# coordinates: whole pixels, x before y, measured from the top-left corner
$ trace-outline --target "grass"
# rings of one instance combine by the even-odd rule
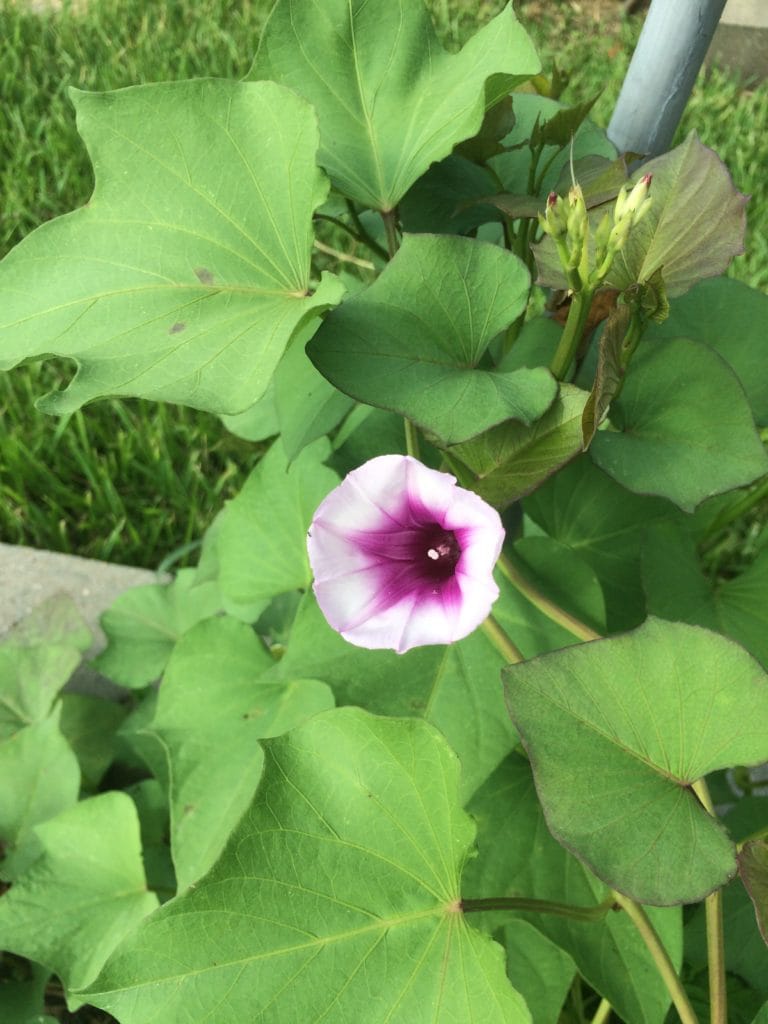
[[[61,421],[45,418],[34,409],[34,398],[59,385],[70,373],[56,362],[26,366],[0,376],[0,540],[154,567],[170,552],[199,537],[225,499],[238,491],[261,450],[227,434],[216,417],[181,408],[136,401],[104,401]],[[0,0],[0,257],[39,223],[83,204],[92,192],[92,175],[67,96],[68,86],[91,90],[113,89],[137,83],[203,76],[242,77],[250,64],[271,0],[92,0],[81,13],[66,8],[57,15],[28,14],[23,0]],[[700,76],[680,132],[696,129],[703,141],[717,150],[731,169],[738,187],[752,194],[748,254],[734,262],[733,273],[757,287],[768,288],[767,234],[768,186],[763,170],[768,163],[768,135],[759,129],[768,119],[768,84],[746,91],[734,77],[715,71]],[[579,4],[518,0],[517,13],[534,38],[547,67],[554,59],[572,75],[563,99],[575,101],[602,91],[592,116],[607,124],[641,21],[621,21],[618,0],[584,0]],[[503,6],[502,0],[431,0],[430,7],[446,44],[453,49]]]

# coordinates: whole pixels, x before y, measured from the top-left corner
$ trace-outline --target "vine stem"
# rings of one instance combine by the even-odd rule
[[[666,950],[658,934],[642,906],[615,890],[611,895],[615,901],[627,914],[637,929],[647,948],[669,992],[682,1024],[699,1024],[698,1019]]]
[[[720,532],[729,524],[750,510],[768,496],[768,476],[748,493],[722,511],[714,520],[699,546],[700,553],[705,554],[715,546],[719,539]]]
[[[710,1024],[727,1024],[727,993],[726,986],[722,899],[722,890],[718,889],[705,898],[705,911],[707,942],[709,988],[710,1004]],[[717,817],[705,780],[702,778],[693,783],[693,790],[710,816]]]
[[[595,1013],[592,1018],[591,1024],[605,1024],[609,1017],[612,1009],[611,1003],[607,999],[603,998],[600,1003]]]
[[[525,660],[523,655],[497,621],[490,613],[482,624],[483,630],[494,645],[504,658],[510,664],[516,664]]]
[[[397,215],[395,210],[390,210],[386,211],[382,211],[381,215],[384,225],[387,243],[387,247],[389,258],[392,259],[396,253],[399,247],[399,240],[397,234]]]
[[[404,420],[405,441],[407,454],[416,459],[420,459],[420,448],[417,428],[410,419],[406,418]]]
[[[581,921],[601,921],[615,904],[612,896],[602,903],[592,906],[580,906],[524,897],[498,897],[465,899],[461,901],[461,909],[463,913],[486,911],[502,911],[527,912],[551,914]]]
[[[563,609],[544,595],[525,575],[508,555],[502,554],[499,559],[498,564],[501,571],[511,584],[535,607],[551,620],[565,629],[580,640],[587,641],[602,639],[602,635]]]
[[[564,329],[549,368],[555,378],[562,381],[566,375],[577,350],[589,312],[593,292],[587,288],[582,291],[574,293],[572,299]]]

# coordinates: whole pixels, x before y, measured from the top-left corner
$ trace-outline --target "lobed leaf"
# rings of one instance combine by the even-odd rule
[[[459,910],[459,872],[470,851],[474,829],[458,802],[458,762],[441,736],[422,721],[377,719],[357,709],[345,708],[318,715],[287,735],[265,743],[265,772],[257,796],[216,867],[195,889],[163,907],[122,943],[84,997],[117,1016],[123,1024],[145,1024],[159,1013],[182,1024],[197,1024],[215,1017],[217,1024],[267,1017],[273,1022],[364,1020],[370,1024],[418,1024],[439,1020],[448,1024],[514,1024],[531,1020],[524,1001],[506,980],[501,948],[466,924]]]
[[[147,891],[141,856],[138,819],[132,800],[123,793],[109,792],[81,801],[35,829],[40,845],[40,856],[0,900],[0,944],[2,948],[40,962],[58,975],[69,990],[91,983],[118,942],[158,905],[156,897]]]
[[[455,144],[474,135],[480,128],[486,110],[541,68],[529,38],[514,16],[511,4],[472,37],[458,54],[447,54],[440,45],[427,12],[420,0],[373,0],[351,3],[346,0],[326,0],[320,5],[303,0],[279,0],[267,22],[249,79],[270,79],[290,87],[314,105],[318,113],[321,137],[319,160],[340,192],[357,202],[377,210],[390,211],[430,164],[449,155]]]
[[[39,227],[0,264],[0,369],[39,355],[57,355],[77,360],[79,370],[67,389],[48,396],[41,407],[61,415],[103,395],[130,395],[177,402],[219,413],[238,414],[261,397],[295,328],[341,298],[342,286],[329,277],[316,286],[310,280],[313,212],[325,197],[328,183],[315,164],[317,131],[313,110],[296,95],[272,83],[245,83],[204,79],[135,87],[104,94],[73,93],[79,125],[95,167],[96,187],[88,206]]]

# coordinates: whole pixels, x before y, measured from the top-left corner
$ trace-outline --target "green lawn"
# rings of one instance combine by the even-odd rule
[[[151,567],[198,537],[226,498],[237,492],[261,450],[229,435],[215,417],[176,407],[133,401],[105,401],[60,422],[41,416],[33,407],[34,398],[67,378],[66,365],[27,366],[0,377],[0,539]],[[270,1],[184,0],[95,0],[83,14],[33,15],[0,1],[0,256],[41,222],[79,206],[91,195],[92,175],[66,93],[69,86],[92,90],[111,89],[138,83],[212,75],[238,78],[248,70]],[[733,273],[757,287],[768,288],[767,232],[768,187],[763,170],[768,162],[768,85],[747,92],[730,76],[718,72],[700,78],[680,132],[694,130],[723,156],[739,189],[751,193],[749,254],[735,261]],[[520,0],[517,12],[534,37],[548,67],[553,59],[572,76],[563,100],[578,100],[602,91],[593,113],[599,123],[607,124],[640,22],[622,23],[614,16],[600,23],[576,16],[571,5]],[[476,24],[500,10],[502,1],[432,0],[431,8],[448,47],[458,46]]]

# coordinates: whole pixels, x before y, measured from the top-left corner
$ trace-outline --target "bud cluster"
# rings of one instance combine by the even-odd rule
[[[596,289],[606,277],[616,254],[624,248],[631,231],[647,213],[652,202],[649,192],[652,175],[646,174],[630,189],[623,184],[616,199],[613,211],[604,215],[594,233],[594,250],[591,258],[589,251],[589,223],[586,205],[581,188],[577,183],[569,191],[566,199],[553,192],[548,195],[545,214],[539,214],[539,223],[543,231],[553,239],[570,288],[574,292]]]

